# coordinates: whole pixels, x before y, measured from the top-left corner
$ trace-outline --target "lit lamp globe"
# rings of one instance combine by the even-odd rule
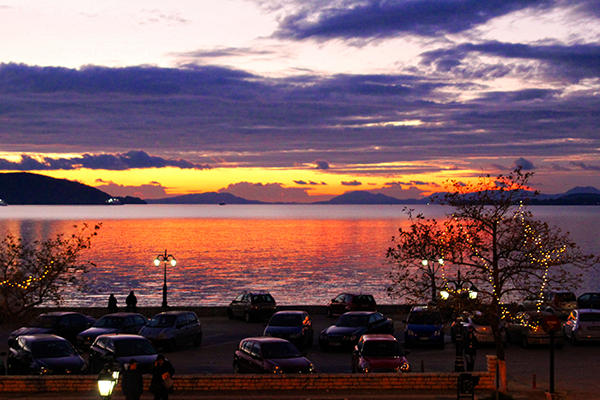
[[[440,292],[440,297],[441,295],[442,300],[448,300],[448,299],[450,296],[449,292],[445,290],[444,290]]]
[[[112,395],[115,386],[117,382],[119,372],[115,371],[111,372],[111,371],[105,368],[101,372],[98,377],[98,388],[100,396],[104,399],[110,399]]]

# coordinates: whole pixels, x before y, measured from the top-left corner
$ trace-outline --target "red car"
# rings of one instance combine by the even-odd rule
[[[410,351],[403,351],[399,343],[394,336],[386,334],[368,334],[361,337],[352,354],[352,373],[392,372],[399,373],[410,372],[411,368],[406,357]]]

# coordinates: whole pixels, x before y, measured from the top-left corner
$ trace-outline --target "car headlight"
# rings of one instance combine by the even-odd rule
[[[289,335],[289,338],[292,339],[297,339],[301,337],[302,333],[300,332],[296,333],[294,333]]]
[[[434,336],[440,336],[441,334],[441,330],[438,330],[434,331]]]
[[[407,334],[410,336],[415,336],[415,333],[411,330],[407,330]]]
[[[346,339],[349,341],[355,341],[357,339],[357,335],[350,335],[352,336],[348,336]]]
[[[319,335],[320,340],[321,339],[327,339],[327,334],[323,332]]]
[[[52,370],[46,367],[42,366],[39,369],[39,374],[41,375],[52,374],[53,372]]]
[[[402,373],[406,372],[410,372],[411,369],[409,364],[407,363],[405,363],[403,364],[397,368],[397,372]]]
[[[359,367],[361,371],[365,373],[369,373],[370,371],[370,367],[369,363],[365,362],[362,362]]]

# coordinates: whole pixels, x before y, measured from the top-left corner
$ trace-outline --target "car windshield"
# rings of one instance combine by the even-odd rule
[[[430,312],[424,311],[426,312],[410,312],[407,322],[410,324],[427,325],[439,325],[442,323],[441,319],[441,315],[438,313]]]
[[[263,294],[259,295],[253,295],[252,298],[252,302],[255,303],[265,303],[274,302],[274,301],[273,297],[269,294]]]
[[[569,302],[576,301],[576,298],[574,294],[572,293],[560,293],[556,295],[558,301],[561,302]]]
[[[484,326],[486,325],[490,325],[490,324],[486,316],[480,314],[476,314],[472,316],[472,322],[476,325]]]
[[[124,322],[124,318],[120,317],[108,316],[104,316],[97,321],[94,326],[96,327],[111,328],[121,328]]]
[[[176,315],[160,315],[152,318],[149,322],[147,326],[150,327],[170,327],[174,325],[176,319]]]
[[[600,313],[580,313],[580,321],[585,322],[596,322],[600,321]]]
[[[350,315],[344,314],[335,322],[335,326],[342,327],[364,327],[368,326],[369,316],[367,315]]]
[[[365,341],[362,354],[366,357],[399,357],[404,355],[399,343],[395,341]]]
[[[54,316],[45,316],[43,315],[38,317],[32,322],[31,327],[51,329],[52,328],[56,328],[58,325],[61,318],[62,317]]]
[[[374,299],[372,295],[357,295],[356,297],[355,295],[354,301],[355,303],[359,303],[363,304],[372,303],[374,302]]]
[[[32,352],[33,357],[38,358],[53,358],[68,357],[76,354],[75,350],[68,342],[64,341],[49,341],[33,342],[31,346]]]
[[[261,346],[263,359],[291,358],[299,357],[301,356],[296,347],[292,344],[288,342],[279,342],[275,343],[263,343]]]
[[[125,340],[121,340],[115,341],[115,345],[116,353],[118,357],[126,357],[144,355],[148,355],[157,354],[157,351],[154,347],[149,341],[141,339],[129,339]]]
[[[278,326],[285,327],[302,326],[302,316],[297,314],[275,314],[271,319],[268,326]]]

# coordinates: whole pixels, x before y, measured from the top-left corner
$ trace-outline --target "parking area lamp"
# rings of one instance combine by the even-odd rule
[[[168,254],[165,248],[165,253],[158,255],[154,261],[155,266],[159,267],[161,262],[165,263],[164,264],[164,274],[163,293],[162,308],[168,308],[167,297],[167,264],[170,263],[174,268],[176,265],[176,260],[174,256],[170,254]]]
[[[444,262],[443,258],[439,258],[439,259],[431,261],[427,259],[422,259],[422,265],[427,268],[427,274],[431,280],[432,302],[435,303],[437,299],[437,296],[435,278],[437,271],[442,265],[443,267]],[[437,262],[437,269],[435,265]]]
[[[104,366],[97,379],[99,393],[102,398],[106,400],[110,400],[114,389],[117,384],[120,372],[119,370],[113,367],[112,362]]]

